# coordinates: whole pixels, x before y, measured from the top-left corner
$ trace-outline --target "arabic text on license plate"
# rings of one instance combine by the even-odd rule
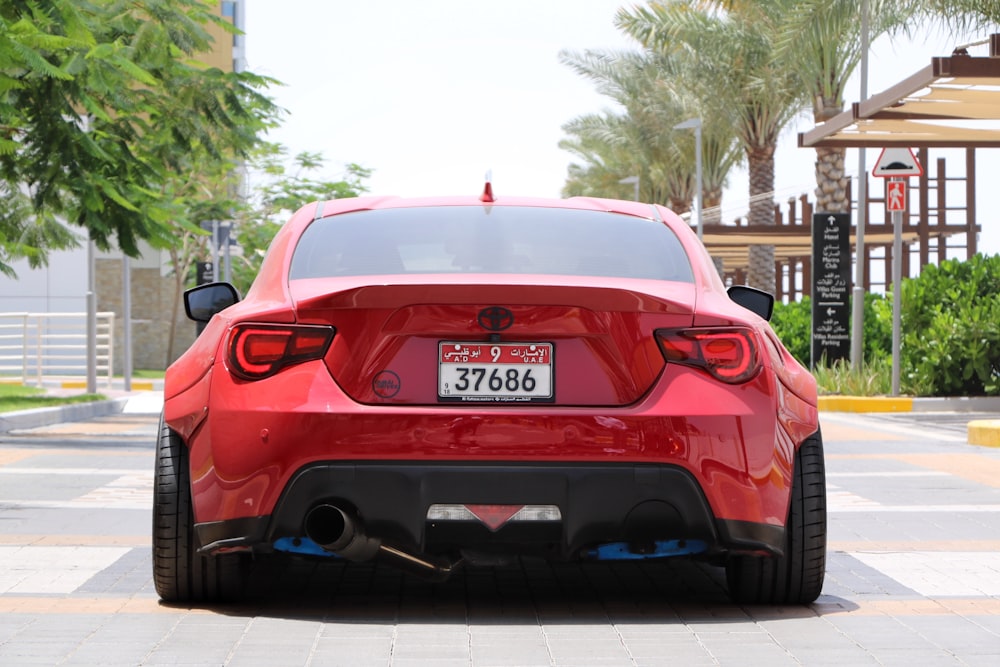
[[[553,398],[553,364],[551,343],[476,343],[440,342],[439,347],[439,399],[447,401],[487,402],[551,402]]]

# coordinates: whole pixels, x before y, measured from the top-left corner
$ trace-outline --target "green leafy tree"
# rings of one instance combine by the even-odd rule
[[[11,274],[9,260],[25,256],[33,267],[45,263],[48,250],[76,244],[75,225],[102,250],[117,246],[130,255],[138,254],[138,240],[144,239],[159,247],[169,247],[177,239],[178,229],[195,229],[183,201],[176,200],[176,177],[190,167],[191,153],[201,153],[219,161],[246,154],[257,142],[258,133],[275,117],[276,108],[261,91],[271,80],[248,73],[232,73],[206,67],[196,57],[212,47],[206,26],[211,22],[232,29],[215,15],[215,5],[201,0],[0,0],[0,191],[7,199],[0,221],[0,271]]]
[[[289,159],[285,147],[275,144],[264,144],[255,155],[249,165],[250,196],[236,212],[236,238],[243,255],[233,264],[233,283],[244,294],[256,276],[265,253],[276,232],[292,213],[302,206],[312,201],[356,197],[368,191],[365,182],[371,175],[371,170],[354,163],[345,164],[344,175],[338,181],[324,178],[325,160],[321,154],[313,152],[302,152]]]

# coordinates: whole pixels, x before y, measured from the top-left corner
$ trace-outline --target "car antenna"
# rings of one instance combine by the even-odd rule
[[[492,173],[491,170],[486,172],[485,179],[485,185],[484,190],[479,199],[485,203],[491,203],[495,202],[492,187]]]

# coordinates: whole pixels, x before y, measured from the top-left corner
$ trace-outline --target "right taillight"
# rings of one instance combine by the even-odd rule
[[[755,333],[751,329],[732,327],[731,328],[658,330],[656,334],[660,347],[667,361],[702,368],[718,380],[732,384],[743,383],[753,378],[762,367]]]
[[[245,380],[258,380],[271,376],[287,366],[323,357],[334,335],[334,328],[326,326],[251,324],[240,324],[231,329],[227,351],[228,367],[233,374]]]

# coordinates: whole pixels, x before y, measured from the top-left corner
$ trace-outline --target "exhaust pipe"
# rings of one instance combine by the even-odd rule
[[[367,536],[360,522],[339,507],[329,504],[320,504],[311,509],[305,516],[304,530],[307,537],[325,550],[350,561],[361,562],[376,559],[403,570],[411,572],[432,581],[443,582],[460,566],[462,560],[454,561],[411,554],[382,543],[381,539]]]
[[[313,508],[306,514],[304,528],[306,536],[325,550],[349,560],[358,562],[372,560],[377,554],[382,541],[366,536],[360,525],[349,515],[338,507],[328,504],[322,504]]]

